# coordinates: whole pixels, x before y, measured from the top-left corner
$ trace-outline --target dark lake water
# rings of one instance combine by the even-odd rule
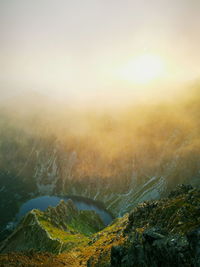
[[[62,198],[66,201],[69,199],[71,199],[79,210],[94,210],[101,218],[105,225],[107,225],[111,223],[113,219],[112,215],[100,204],[97,202],[93,201],[89,199],[82,198],[70,196],[70,197],[49,196],[42,196],[30,200],[25,203],[21,206],[20,210],[17,216],[18,219],[25,215],[25,214],[33,209],[38,209],[42,211],[46,210],[49,206],[56,207]]]

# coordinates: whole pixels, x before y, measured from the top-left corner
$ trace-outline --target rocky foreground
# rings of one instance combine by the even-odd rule
[[[36,266],[54,267],[66,266],[76,267],[80,266],[95,267],[133,267],[188,266],[200,267],[200,190],[187,186],[181,185],[170,193],[169,197],[161,200],[145,202],[137,206],[128,214],[121,218],[116,219],[112,224],[102,230],[102,222],[94,212],[78,212],[71,202],[67,204],[62,202],[55,208],[49,208],[46,212],[42,212],[35,210],[27,214],[12,234],[1,245],[0,266],[17,266],[30,267]]]

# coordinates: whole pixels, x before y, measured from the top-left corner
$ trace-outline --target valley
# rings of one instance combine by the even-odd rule
[[[195,92],[195,96],[186,101],[181,100],[179,104],[172,103],[165,104],[161,110],[159,105],[141,107],[136,107],[127,112],[118,113],[115,115],[98,113],[91,115],[78,113],[72,121],[70,113],[54,113],[55,118],[49,120],[50,111],[46,111],[39,120],[36,111],[24,113],[20,110],[13,115],[2,108],[0,119],[1,130],[0,135],[0,209],[1,215],[0,236],[3,261],[5,253],[14,253],[12,257],[21,257],[22,262],[28,260],[26,253],[34,261],[41,258],[46,262],[45,253],[55,253],[59,255],[50,257],[51,261],[67,255],[72,259],[74,254],[79,258],[83,257],[83,266],[87,262],[88,266],[104,266],[92,263],[100,260],[89,258],[94,256],[94,250],[104,253],[109,257],[109,264],[116,266],[118,260],[111,257],[113,247],[127,242],[126,238],[125,229],[129,223],[128,215],[139,204],[166,198],[171,190],[179,184],[190,184],[195,188],[199,188],[200,184],[199,149],[199,113],[198,109],[199,101]],[[61,228],[46,213],[45,209],[52,205],[53,210],[60,200],[70,198],[80,210],[76,212],[78,216],[70,227],[71,231],[65,239],[65,232],[68,227],[66,221]],[[96,236],[96,232],[102,233],[91,247],[87,245]],[[58,118],[62,118],[68,122],[65,128]],[[171,117],[171,110],[177,108],[176,116]],[[27,239],[22,239],[26,227],[28,232]],[[22,221],[16,226],[16,218]],[[100,219],[98,228],[94,224]],[[73,252],[84,248],[84,252]],[[37,228],[30,228],[29,222]],[[91,230],[83,229],[85,224]],[[113,240],[107,239],[107,234],[111,236]],[[129,255],[128,251],[122,249],[125,254]],[[42,243],[36,243],[42,237]],[[59,218],[58,211],[54,217]],[[21,251],[15,250],[18,246]]]
[[[200,52],[200,0],[174,0],[141,0],[77,0],[73,1],[57,0],[1,0],[0,5],[0,267],[200,267]]]

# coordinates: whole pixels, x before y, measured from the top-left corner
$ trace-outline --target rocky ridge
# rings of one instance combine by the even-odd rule
[[[191,266],[196,267],[200,267],[200,190],[188,185],[181,185],[170,193],[168,197],[160,200],[149,201],[141,203],[129,213],[120,218],[114,220],[112,224],[99,232],[86,236],[82,235],[80,240],[76,239],[71,247],[66,245],[63,251],[55,250],[58,255],[48,254],[49,261],[47,261],[47,257],[45,253],[50,250],[51,246],[46,247],[46,252],[32,252],[29,250],[25,253],[4,254],[0,255],[0,263],[5,264],[1,266],[22,266],[29,267],[34,262],[37,267],[42,265],[47,267],[61,266],[60,261],[64,266],[76,267],[80,266],[95,267],[158,267],[162,266],[167,267],[174,266],[187,267]],[[72,235],[76,236],[77,232],[72,230],[69,237],[66,233],[66,244],[71,242]],[[25,265],[6,265],[11,263],[11,259],[18,259],[19,263]],[[59,216],[50,223],[61,225]],[[49,219],[54,213],[54,209],[50,208],[47,212]],[[62,225],[60,229],[65,229],[65,233],[70,230],[69,225]],[[81,225],[86,224],[80,220]],[[70,205],[70,210],[74,207]],[[62,202],[59,209],[63,206]],[[56,232],[58,240],[59,235]],[[16,247],[19,244],[15,243]]]
[[[14,251],[27,251],[31,249],[38,251],[46,251],[54,253],[59,253],[65,250],[71,249],[73,247],[81,244],[87,241],[87,236],[92,234],[102,229],[104,225],[99,216],[93,211],[79,211],[71,200],[66,201],[62,200],[56,207],[49,207],[46,211],[32,210],[25,216],[11,235],[4,241],[2,243],[0,247],[0,252],[4,253]]]

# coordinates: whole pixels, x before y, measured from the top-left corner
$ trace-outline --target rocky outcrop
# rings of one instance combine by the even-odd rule
[[[186,236],[176,235],[164,235],[160,233],[160,229],[156,229],[152,228],[144,232],[141,236],[141,240],[135,239],[128,247],[122,246],[112,248],[111,257],[111,266],[120,267],[124,266],[129,267],[140,266],[142,267],[153,266],[157,267],[162,266],[170,267],[171,266],[199,266],[200,261],[199,255],[194,251],[199,249],[199,245],[192,249],[190,240]]]
[[[196,190],[189,186],[180,185],[177,189],[170,193],[169,198],[158,201],[148,202],[140,205],[129,214],[129,221],[124,233],[128,240],[122,246],[112,247],[111,254],[111,266],[116,267],[132,267],[137,266],[146,267],[151,266],[155,267],[164,266],[193,266],[197,267],[200,266],[200,198],[200,190]]]

